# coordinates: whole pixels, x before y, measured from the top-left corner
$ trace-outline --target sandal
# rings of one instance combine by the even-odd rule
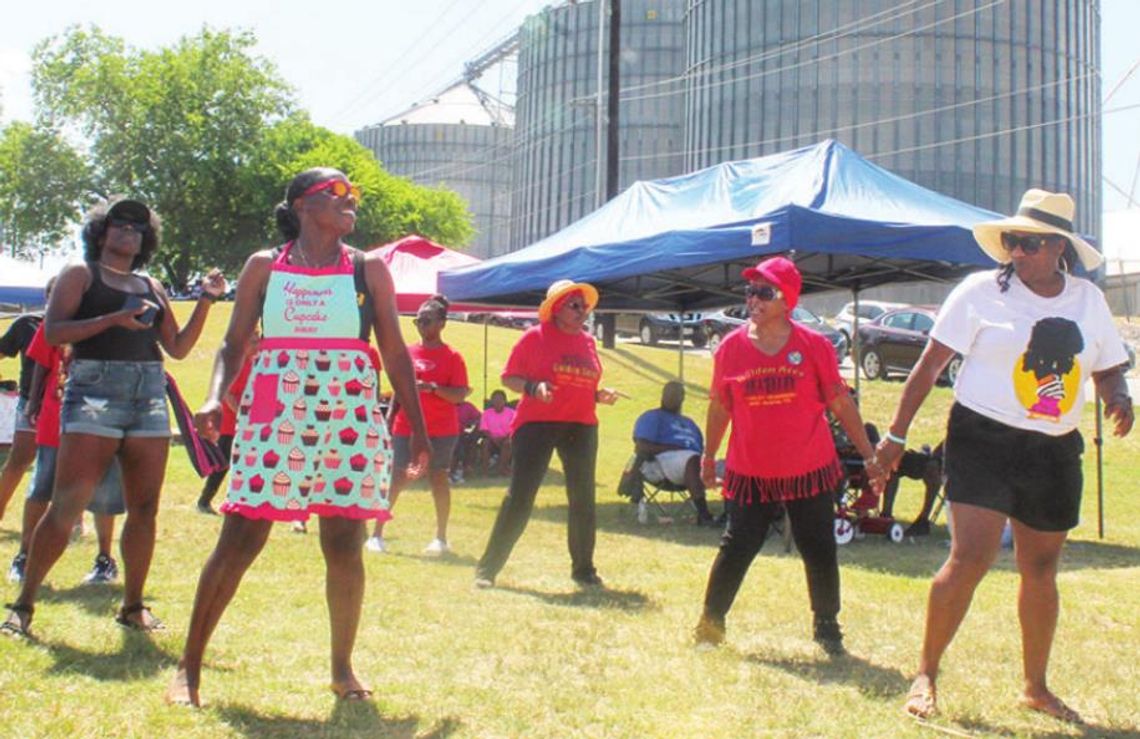
[[[337,699],[348,702],[367,701],[371,700],[373,693],[370,689],[362,688],[343,690],[336,685],[329,685],[332,692],[336,695]]]
[[[1046,700],[1042,702],[1035,702],[1023,697],[1020,702],[1024,708],[1047,715],[1059,721],[1075,725],[1081,725],[1085,723],[1080,714],[1055,696],[1051,696],[1051,700]]]
[[[937,697],[934,683],[923,674],[915,678],[907,695],[904,705],[904,712],[911,717],[922,720],[930,719],[937,714]]]
[[[3,623],[0,623],[0,634],[13,638],[26,639],[32,639],[33,637],[30,631],[30,624],[35,607],[14,603],[4,605],[9,612]]]
[[[151,610],[141,602],[122,607],[118,612],[115,618],[116,623],[126,628],[146,633],[165,630],[165,625],[161,620],[154,616]],[[137,614],[138,618],[131,618]]]

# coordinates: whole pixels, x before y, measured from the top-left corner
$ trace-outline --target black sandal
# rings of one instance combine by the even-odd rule
[[[137,631],[145,633],[165,630],[165,624],[153,614],[151,610],[141,602],[128,606],[124,606],[117,613],[115,620],[120,626]],[[141,620],[135,620],[130,617],[137,614],[144,618],[148,616],[151,620],[149,625]]]
[[[0,623],[0,634],[14,638],[29,639],[33,638],[29,628],[35,607],[16,603],[5,604],[9,612],[3,623]]]

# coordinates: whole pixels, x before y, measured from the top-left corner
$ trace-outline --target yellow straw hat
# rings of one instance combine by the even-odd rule
[[[547,322],[551,319],[555,305],[564,297],[574,292],[580,292],[586,302],[587,312],[592,311],[598,302],[598,290],[588,283],[577,283],[569,279],[563,279],[555,282],[548,288],[546,297],[538,308],[538,315],[541,322]]]
[[[1085,269],[1089,271],[1095,270],[1103,261],[1102,255],[1092,246],[1074,232],[1072,220],[1075,212],[1074,200],[1067,194],[1050,192],[1038,189],[1030,189],[1024,194],[1016,215],[997,221],[982,223],[973,227],[974,237],[986,253],[1001,264],[1009,263],[1011,256],[1001,244],[1001,233],[1012,231],[1062,235],[1071,242]]]

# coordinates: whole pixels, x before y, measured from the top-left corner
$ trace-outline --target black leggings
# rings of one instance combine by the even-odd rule
[[[781,507],[787,510],[794,540],[804,563],[812,610],[816,617],[834,618],[840,610],[840,584],[834,528],[835,510],[832,494],[824,493],[813,497],[780,503],[730,504],[727,527],[711,570],[706,592],[704,609],[706,616],[722,623],[732,605],[746,573],[762,546],[772,523],[781,517]]]
[[[596,532],[595,487],[595,469],[598,443],[596,426],[565,422],[530,422],[519,427],[512,436],[513,464],[508,491],[501,506],[484,553],[477,566],[477,576],[494,579],[505,563],[526,526],[532,511],[535,498],[549,465],[553,452],[557,450],[564,471],[569,508],[568,517],[568,545],[572,563],[572,575],[576,579],[596,575],[593,560]]]

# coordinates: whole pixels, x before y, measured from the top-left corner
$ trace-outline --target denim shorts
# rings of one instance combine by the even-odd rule
[[[111,464],[100,482],[96,485],[92,498],[87,507],[88,511],[94,514],[122,515],[125,511],[120,463],[117,456],[112,458]],[[58,447],[38,446],[32,482],[28,489],[27,500],[48,504],[52,499],[58,454]]]
[[[81,433],[112,438],[137,437],[171,437],[170,421],[165,394],[165,376],[162,362],[142,362],[87,360],[73,360],[64,390],[61,414],[61,429],[63,433]]]
[[[21,397],[18,401],[15,412],[16,413],[14,427],[14,432],[22,432],[35,433],[35,427],[30,424],[25,414],[28,400]]]
[[[450,470],[451,460],[458,436],[452,435],[450,436],[430,437],[431,455],[430,470]],[[410,462],[410,436],[392,436],[393,454],[393,469],[397,471],[404,470]]]

